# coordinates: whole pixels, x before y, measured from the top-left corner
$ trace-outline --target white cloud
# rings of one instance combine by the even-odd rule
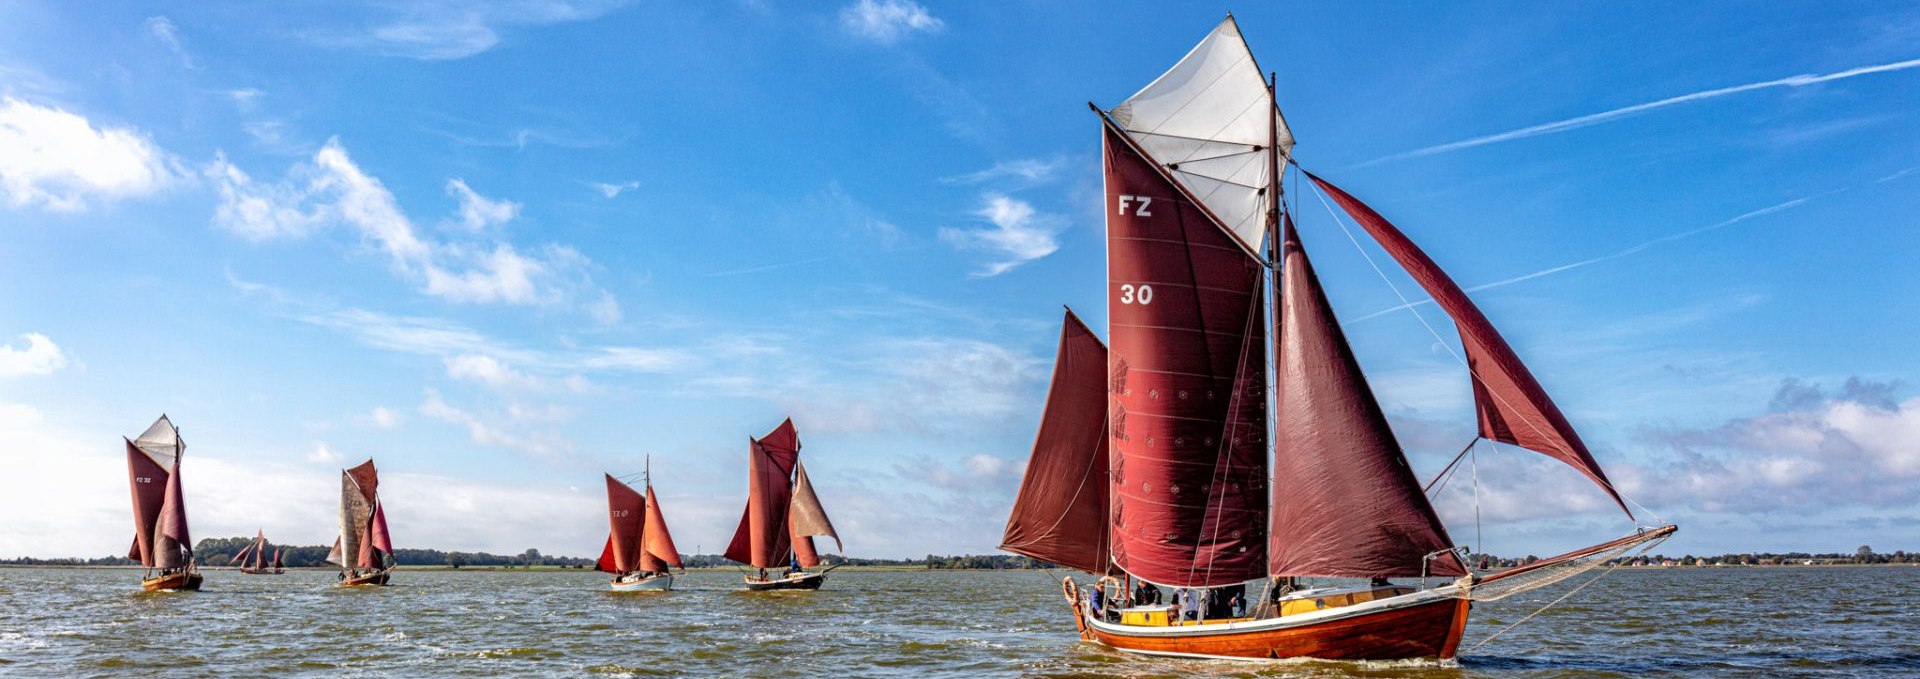
[[[611,369],[645,373],[671,372],[685,367],[694,360],[690,355],[681,350],[633,347],[605,347],[581,361],[586,368]]]
[[[943,178],[942,182],[968,184],[977,184],[1010,180],[1018,185],[1028,186],[1045,183],[1054,179],[1064,164],[1064,158],[1057,157],[1018,159],[998,162],[992,167],[967,174]]]
[[[641,184],[638,180],[619,183],[590,182],[587,184],[607,198],[612,199],[626,192],[636,190]]]
[[[168,17],[162,16],[149,17],[145,22],[145,26],[150,33],[181,60],[183,66],[190,69],[194,67],[193,60],[185,48],[177,27]]]
[[[399,412],[383,406],[375,408],[365,416],[365,421],[377,428],[384,429],[395,429],[404,422],[404,418]]]
[[[546,459],[572,458],[573,452],[571,444],[561,437],[549,433],[512,431],[494,425],[511,417],[484,417],[449,404],[437,391],[429,389],[419,411],[429,418],[459,425],[466,429],[471,442],[482,445],[515,449]]]
[[[936,32],[944,26],[943,22],[929,13],[926,8],[910,0],[860,0],[854,4],[844,7],[840,13],[841,26],[850,34],[884,44],[895,43],[913,32]]]
[[[505,363],[491,356],[475,354],[464,354],[446,359],[447,372],[450,378],[475,381],[496,389],[511,390],[540,388],[539,381],[523,373],[514,370]]]
[[[1026,262],[1054,253],[1058,247],[1055,237],[1060,228],[1060,221],[1057,217],[1036,212],[1029,203],[998,194],[990,193],[984,196],[986,203],[976,214],[994,224],[994,228],[969,230],[943,227],[939,232],[940,237],[956,247],[988,251],[1001,255],[1001,259],[975,273],[979,276],[996,276]]]
[[[448,193],[459,198],[460,225],[469,232],[478,233],[483,232],[489,227],[503,224],[516,218],[520,214],[521,204],[504,200],[491,200],[473,191],[464,180],[456,178],[448,182],[447,189]]]
[[[7,96],[0,104],[0,193],[13,208],[39,206],[58,213],[85,210],[93,200],[107,201],[152,194],[181,180],[177,161],[133,128],[95,127],[87,118],[56,108],[43,107]]]
[[[609,292],[593,284],[589,271],[593,262],[571,247],[549,244],[524,253],[508,242],[483,240],[436,243],[422,237],[385,185],[355,164],[337,138],[328,141],[309,162],[296,164],[282,182],[258,183],[221,156],[206,171],[218,186],[222,197],[213,222],[249,240],[300,238],[335,225],[350,227],[366,243],[385,255],[395,273],[419,283],[424,293],[455,302],[554,306],[581,302],[595,319],[617,318],[617,303]],[[449,193],[460,198],[459,224],[470,232],[480,232],[513,219],[521,208],[514,202],[483,198],[457,178],[448,184]]]
[[[304,458],[310,462],[330,465],[337,464],[343,461],[344,457],[332,449],[324,442],[316,442],[313,450]]]
[[[37,333],[28,333],[21,336],[24,346],[18,348],[13,344],[0,344],[0,378],[15,377],[29,375],[47,375],[64,368],[68,361],[64,351],[47,336]]]
[[[1043,377],[1043,362],[1032,355],[987,342],[957,339],[885,339],[861,349],[869,358],[841,370],[838,379],[809,379],[807,384],[777,388],[770,391],[792,395],[789,402],[781,404],[814,429],[828,431],[923,431],[949,429],[983,421],[1006,420],[1037,408],[1038,389],[1034,387]]]
[[[499,44],[502,30],[516,27],[549,25],[594,19],[624,4],[626,0],[510,0],[490,3],[453,3],[435,2],[392,5],[399,15],[367,28],[317,32],[309,36],[316,42],[329,46],[368,50],[381,54],[427,60],[461,59],[485,52]]]

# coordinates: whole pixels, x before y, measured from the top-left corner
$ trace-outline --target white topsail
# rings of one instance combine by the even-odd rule
[[[183,451],[184,443],[179,437],[177,428],[172,424],[167,416],[161,415],[149,428],[133,441],[134,445],[163,469],[171,469],[176,457]]]
[[[1228,17],[1171,69],[1109,113],[1115,122],[1128,132],[1149,155],[1183,185],[1251,252],[1257,252],[1266,226],[1269,163],[1264,152],[1275,125],[1278,131],[1277,146],[1285,157],[1295,144],[1283,117],[1268,95],[1267,83],[1232,18]]]

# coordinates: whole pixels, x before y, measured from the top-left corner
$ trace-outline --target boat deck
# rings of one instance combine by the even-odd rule
[[[1246,622],[1277,617],[1285,617],[1350,606],[1413,593],[1416,588],[1401,586],[1357,588],[1323,588],[1299,590],[1281,598],[1275,611],[1259,617],[1247,616],[1198,620],[1179,620],[1173,605],[1138,606],[1118,609],[1118,624],[1151,627],[1178,627]]]

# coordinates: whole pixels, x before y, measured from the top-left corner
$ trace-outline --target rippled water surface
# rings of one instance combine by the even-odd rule
[[[602,576],[586,572],[399,572],[388,588],[344,590],[331,587],[332,573],[298,572],[274,577],[210,571],[201,593],[140,594],[134,570],[0,569],[0,673],[25,676],[246,675],[964,676],[1585,677],[1802,675],[1809,676],[1920,676],[1920,568],[1771,568],[1619,571],[1479,649],[1473,644],[1565,592],[1560,586],[1476,606],[1458,666],[1392,663],[1170,661],[1136,657],[1077,642],[1054,579],[1037,572],[835,572],[821,592],[740,594],[735,573],[696,573],[681,577],[670,594],[608,594]]]

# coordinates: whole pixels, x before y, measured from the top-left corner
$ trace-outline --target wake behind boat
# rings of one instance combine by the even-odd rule
[[[373,460],[369,459],[360,465],[342,471],[341,519],[340,532],[327,558],[328,562],[342,566],[336,587],[381,586],[388,584],[391,572],[396,564],[382,504],[377,493],[378,475]]]
[[[674,577],[669,568],[684,568],[670,534],[657,498],[651,485],[649,461],[645,475],[645,495],[638,493],[625,483],[607,473],[606,480],[609,507],[610,535],[596,566],[597,570],[613,574],[609,589],[616,592],[666,591],[671,589]]]
[[[1107,208],[1110,349],[1069,311],[1043,419],[1001,549],[1104,576],[1086,592],[1070,577],[1061,584],[1082,638],[1136,654],[1207,658],[1448,659],[1456,656],[1472,603],[1556,583],[1637,549],[1644,551],[1675,531],[1675,526],[1643,527],[1632,535],[1500,573],[1474,574],[1440,522],[1371,392],[1279,197],[1294,138],[1231,16],[1168,72],[1111,111],[1101,111]],[[1511,348],[1456,284],[1394,226],[1350,195],[1302,171],[1405,269],[1458,325],[1480,429],[1461,457],[1482,440],[1510,444],[1560,460],[1591,479],[1632,518],[1632,513],[1566,419]],[[1302,590],[1299,578],[1359,578],[1365,585]],[[1178,588],[1172,606],[1159,603],[1161,586]],[[1391,584],[1387,578],[1419,578],[1420,588]],[[1254,601],[1247,585],[1261,579],[1267,590]],[[1278,322],[1267,326],[1269,302]]]
[[[200,588],[204,578],[196,570],[185,506],[180,466],[185,444],[169,418],[164,414],[136,439],[125,440],[136,532],[128,558],[137,560],[147,569],[142,581],[143,591],[192,591]]]
[[[812,538],[832,537],[840,551],[845,551],[828,518],[799,459],[800,443],[790,418],[763,438],[749,440],[749,495],[743,518],[725,554],[726,558],[756,567],[759,573],[743,576],[747,591],[814,590],[821,588],[828,570],[810,573],[804,569],[817,567],[821,562]],[[770,576],[767,569],[785,569]]]

